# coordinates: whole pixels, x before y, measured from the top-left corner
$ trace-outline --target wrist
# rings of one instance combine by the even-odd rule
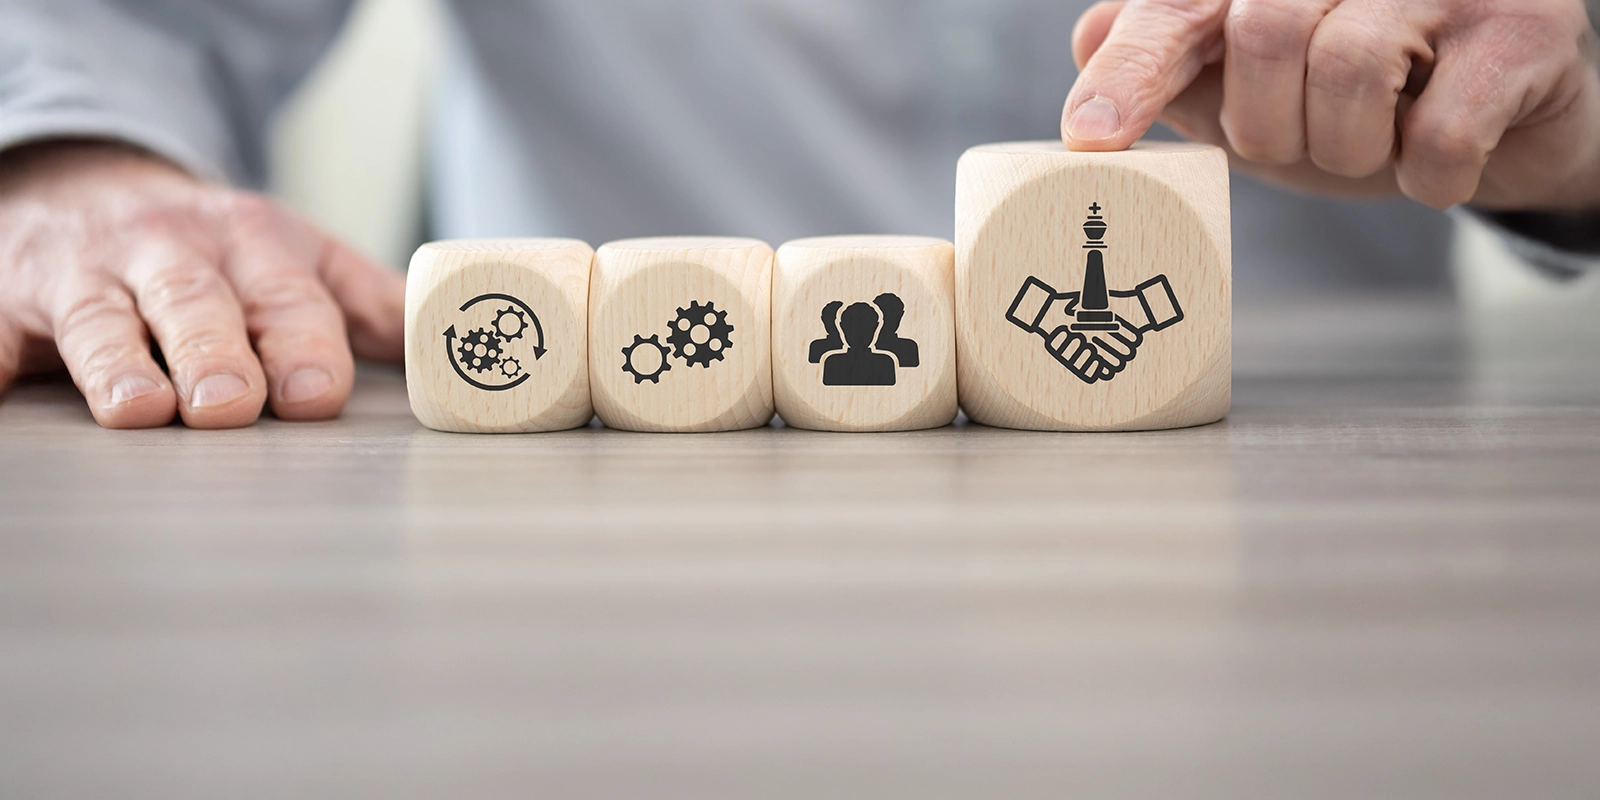
[[[64,139],[37,141],[0,151],[0,199],[24,193],[35,199],[75,195],[84,191],[103,190],[135,183],[147,186],[151,184],[194,185],[199,180],[171,162],[146,150],[120,142],[101,140]]]

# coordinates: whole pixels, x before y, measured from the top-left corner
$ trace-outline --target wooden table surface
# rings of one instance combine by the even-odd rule
[[[318,425],[263,421],[249,430],[110,432],[95,427],[67,383],[30,382],[0,400],[0,798],[707,797],[1523,798],[1600,796],[1600,357],[1595,339],[1480,344],[1446,304],[1344,299],[1239,315],[1234,414],[1224,423],[1194,430],[1120,435],[1029,434],[966,425],[915,434],[841,435],[773,428],[740,434],[663,436],[601,430],[518,437],[446,435],[421,429],[410,415],[397,371],[367,370],[343,419]]]

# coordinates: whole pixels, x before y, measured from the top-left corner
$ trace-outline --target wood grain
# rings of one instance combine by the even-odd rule
[[[962,408],[975,420],[996,426],[1041,430],[1098,431],[1174,428],[1214,422],[1226,415],[1231,398],[1231,262],[1227,162],[1222,150],[1195,144],[1143,143],[1123,153],[1071,153],[1058,141],[980,146],[965,153],[958,166],[956,262],[956,306],[959,386]],[[1104,219],[1104,274],[1111,293],[1130,291],[1160,276],[1182,317],[1168,328],[1145,331],[1134,358],[1115,376],[1090,382],[1059,362],[1047,342],[1050,332],[1070,338],[1056,323],[1077,325],[1060,311],[1066,300],[1054,300],[1053,318],[1033,334],[1007,318],[1031,277],[1061,295],[1078,292],[1085,282],[1088,236],[1083,226],[1091,213]],[[1125,310],[1112,298],[1118,319],[1142,311],[1138,298]],[[1167,305],[1164,286],[1156,288],[1157,306]],[[1045,308],[1030,298],[1030,311]]]
[[[406,360],[409,391],[414,413],[424,425],[440,431],[486,433],[546,432],[585,425],[591,418],[587,343],[588,287],[593,251],[585,242],[567,239],[500,239],[435,242],[422,246],[413,256],[407,278],[406,317]],[[494,357],[476,364],[462,362],[457,351],[475,330],[493,336]],[[515,309],[502,323],[498,313]],[[526,304],[531,317],[521,309],[516,301]],[[466,309],[461,306],[483,298]]]
[[[98,429],[70,379],[28,380],[0,397],[0,796],[8,798],[592,797],[611,798],[1103,798],[1487,800],[1590,797],[1600,781],[1600,535],[1600,375],[1592,330],[1509,329],[1520,339],[1482,348],[1447,303],[1322,296],[1238,310],[1236,407],[1225,423],[1190,429],[1109,435],[1025,432],[970,425],[865,436],[771,428],[701,436],[655,436],[598,428],[516,437],[446,435],[417,424],[398,370],[364,365],[342,418],[226,431]]]
[[[773,252],[768,244],[750,239],[707,237],[668,237],[612,242],[598,249],[590,292],[591,383],[596,413],[607,426],[626,430],[660,432],[711,432],[765,426],[774,414],[770,350],[770,299]],[[669,345],[673,323],[690,324],[684,314],[696,303],[712,306],[732,328],[726,349],[720,348],[720,336],[691,342],[694,348],[714,347],[716,357],[699,365],[675,353],[678,348]],[[629,352],[647,353],[652,347],[662,351],[658,357],[628,356]],[[704,334],[697,318],[689,331]]]
[[[773,357],[774,391],[777,411],[789,426],[818,430],[863,432],[925,429],[949,424],[956,416],[953,273],[954,251],[949,241],[924,237],[898,236],[836,236],[796,240],[781,246],[776,255],[773,282]],[[893,385],[852,386],[824,384],[826,356],[813,362],[813,344],[829,335],[820,315],[826,310],[836,333],[838,314],[858,302],[876,308],[873,301],[885,293],[894,295],[904,309],[897,335],[916,344],[914,366],[907,367],[903,359],[875,348],[873,352],[894,360]],[[840,342],[815,348],[836,350],[845,345]]]

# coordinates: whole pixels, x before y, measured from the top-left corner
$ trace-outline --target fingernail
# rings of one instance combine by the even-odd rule
[[[1119,109],[1111,102],[1098,96],[1083,103],[1073,114],[1068,124],[1069,134],[1076,140],[1088,142],[1103,141],[1114,137],[1123,130]]]
[[[217,374],[206,377],[196,384],[191,395],[190,407],[197,408],[225,405],[245,395],[249,390],[248,385],[239,377],[229,374]]]
[[[298,403],[312,400],[327,394],[333,386],[333,380],[330,374],[319,368],[305,368],[293,373],[284,380],[280,392],[282,400],[289,403]]]
[[[122,378],[113,387],[111,394],[111,405],[119,405],[149,394],[159,391],[159,387],[154,381],[142,376],[135,375]]]

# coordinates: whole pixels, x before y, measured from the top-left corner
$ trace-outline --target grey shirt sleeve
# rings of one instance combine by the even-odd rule
[[[333,40],[351,0],[0,0],[0,150],[42,139],[84,137],[124,141],[156,153],[201,176],[248,186],[259,186],[265,175],[265,134],[273,112]]]

